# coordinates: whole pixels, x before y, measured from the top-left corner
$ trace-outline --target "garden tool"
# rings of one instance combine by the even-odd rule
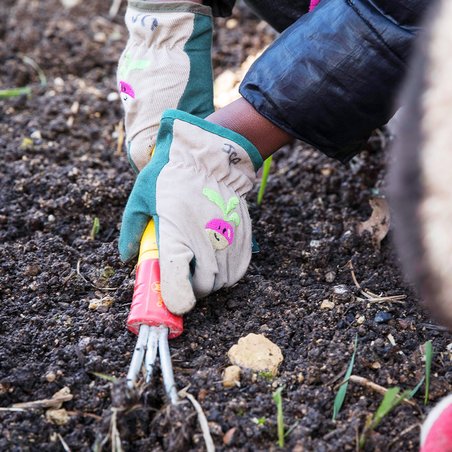
[[[165,390],[169,399],[173,404],[177,402],[177,393],[174,378],[169,348],[168,339],[175,338],[183,332],[183,321],[182,317],[174,315],[168,311],[161,296],[160,287],[160,275],[159,258],[154,221],[152,219],[147,226],[141,240],[139,256],[136,272],[133,300],[127,322],[128,329],[138,335],[137,342],[127,376],[127,384],[129,388],[133,388],[144,365],[145,382],[150,382],[158,354],[160,357],[160,362]]]

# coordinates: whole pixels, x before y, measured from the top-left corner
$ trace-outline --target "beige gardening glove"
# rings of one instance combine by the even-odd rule
[[[142,234],[151,217],[155,220],[158,241],[161,276],[161,292],[167,308],[175,314],[183,314],[194,306],[195,300],[223,287],[232,286],[243,276],[250,262],[252,250],[251,223],[245,198],[255,182],[256,172],[263,162],[257,148],[242,136],[228,129],[177,110],[169,110],[163,115],[152,160],[138,175],[124,212],[119,242],[120,257],[126,262],[137,255]]]
[[[200,117],[205,117],[213,112],[213,88],[211,59],[212,19],[209,7],[189,2],[159,3],[129,0],[125,20],[130,36],[126,47],[120,58],[117,73],[118,86],[125,113],[126,144],[130,164],[137,173],[149,162],[163,111],[169,108],[177,108]]]

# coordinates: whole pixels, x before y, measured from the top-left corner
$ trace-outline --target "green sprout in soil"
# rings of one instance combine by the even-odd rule
[[[24,86],[22,87],[18,87],[7,89],[0,90],[0,99],[4,99],[22,96],[23,94],[28,96],[32,94],[32,88],[29,86]],[[41,87],[47,85],[47,79],[43,71],[35,61],[31,58],[27,56],[23,56],[22,61],[26,64],[30,66],[37,72]]]
[[[257,199],[257,203],[259,206],[262,202],[270,170],[272,161],[272,156],[269,156],[264,162],[263,167],[263,171]]]
[[[389,413],[405,399],[409,398],[411,391],[407,390],[400,395],[399,396],[400,388],[398,387],[394,387],[387,390],[382,401],[373,416],[369,417],[359,439],[359,447],[360,449],[364,448],[365,443],[369,433],[373,431]]]
[[[272,372],[268,371],[259,371],[258,373],[258,377],[259,377],[266,380],[271,381],[274,379],[274,376]]]
[[[252,420],[256,425],[261,426],[265,425],[266,421],[266,419],[265,417],[261,417],[259,418],[253,418]]]
[[[93,221],[93,224],[91,230],[90,237],[93,241],[99,232],[100,228],[100,222],[98,217],[95,217]]]
[[[337,393],[334,401],[333,412],[333,421],[335,420],[342,406],[345,399],[346,394],[348,385],[348,381],[352,373],[353,368],[356,354],[358,338],[356,334],[354,342],[354,348],[353,353],[348,366],[343,382],[340,386]]]
[[[7,89],[0,90],[0,99],[3,99],[17,97],[24,95],[30,95],[32,91],[30,87],[26,86],[22,87]]]
[[[429,393],[431,373],[431,367],[433,352],[432,341],[430,340],[424,344],[425,362],[425,387],[424,404],[425,406],[428,402],[429,398]]]
[[[100,378],[114,383],[115,381],[116,383],[117,379],[116,377],[101,373],[97,372],[92,372],[90,373]]]
[[[389,388],[385,394],[383,399],[373,416],[368,417],[368,418],[359,439],[359,448],[363,449],[367,438],[372,431],[376,429],[383,419],[386,416],[395,408],[404,401],[409,400],[416,394],[424,382],[424,378],[423,377],[413,390],[406,390],[399,394],[401,388],[397,387]]]
[[[284,448],[284,440],[285,436],[284,431],[284,420],[283,416],[282,395],[283,387],[279,387],[273,394],[273,399],[276,405],[277,411],[277,424],[278,440],[278,444],[280,448]]]

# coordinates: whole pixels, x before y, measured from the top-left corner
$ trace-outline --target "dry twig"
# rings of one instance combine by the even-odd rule
[[[390,449],[392,445],[394,445],[400,438],[408,433],[417,427],[419,428],[422,426],[418,423],[416,423],[405,429],[390,442],[388,446],[388,449]]]
[[[362,386],[372,390],[382,395],[384,395],[387,391],[387,389],[382,386],[379,385],[366,378],[355,375],[351,375],[349,379],[349,381],[356,383]],[[404,398],[403,402],[411,406],[416,406],[416,403],[410,400]]]
[[[122,0],[113,0],[111,6],[109,10],[109,16],[110,18],[114,18],[117,15],[121,5]]]
[[[198,415],[198,419],[203,435],[206,446],[207,452],[214,452],[215,448],[210,432],[207,419],[203,411],[201,406],[194,396],[187,392],[188,387],[187,387],[178,392],[181,398],[187,398],[191,402],[195,409]]]
[[[57,433],[57,435],[60,441],[65,452],[71,452],[71,450],[69,446],[67,444],[63,438],[60,433]]]
[[[44,399],[35,401],[12,404],[12,408],[32,409],[37,408],[61,408],[63,402],[72,400],[73,396],[70,392],[70,390],[68,387],[64,387],[53,395],[51,399]]]
[[[366,289],[363,289],[356,277],[351,259],[346,265],[350,270],[352,279],[356,287],[359,289],[360,293],[364,298],[356,298],[361,301],[365,301],[373,303],[379,303],[386,302],[399,303],[403,304],[402,300],[406,299],[406,295],[402,294],[401,295],[385,296],[379,295],[372,292]]]

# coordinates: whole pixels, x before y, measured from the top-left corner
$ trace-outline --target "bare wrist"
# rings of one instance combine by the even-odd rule
[[[215,123],[232,130],[238,133],[246,138],[254,144],[264,159],[268,157],[281,147],[291,142],[294,138],[278,127],[255,110],[244,98],[241,98],[208,116],[205,120]]]

